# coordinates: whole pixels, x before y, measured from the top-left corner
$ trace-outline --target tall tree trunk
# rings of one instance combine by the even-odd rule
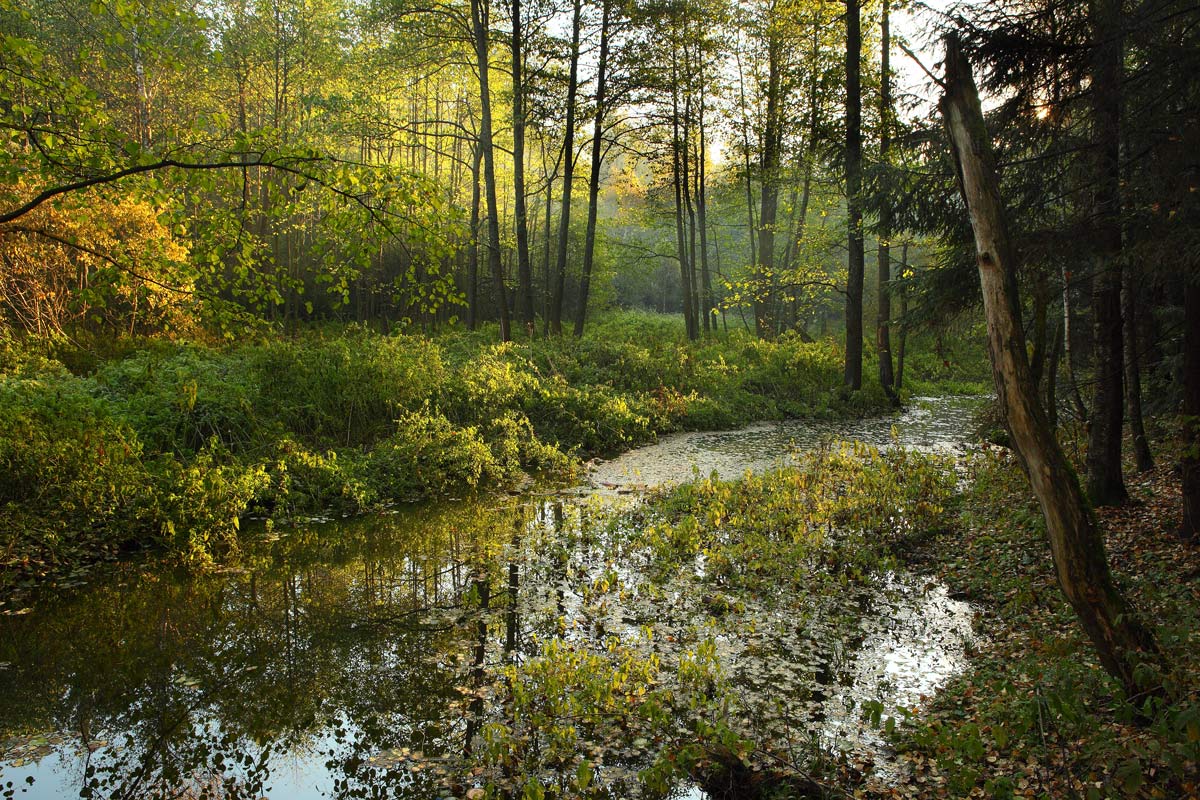
[[[576,105],[578,86],[578,65],[580,49],[581,9],[581,0],[574,0],[572,20],[572,42],[569,73],[564,138],[564,162],[562,200],[560,212],[559,238],[550,313],[550,332],[557,335],[562,333],[562,321],[569,241],[571,205],[575,161],[574,136]]]
[[[500,245],[499,218],[492,127],[489,69],[489,43],[486,0],[472,0],[471,5],[472,20],[481,103],[480,147],[483,152],[485,194],[488,212],[488,259],[493,281],[502,341],[511,341],[511,335]]]
[[[1034,278],[1033,295],[1033,323],[1031,365],[1031,377],[1036,390],[1040,391],[1045,370],[1047,339],[1047,327],[1049,304],[1049,290],[1048,277],[1045,270],[1038,269]]]
[[[1075,476],[1045,418],[1032,383],[1020,317],[1015,261],[1005,219],[995,162],[970,67],[955,37],[947,37],[945,93],[940,106],[953,150],[961,193],[968,209],[974,233],[995,385],[1017,453],[1041,506],[1060,586],[1094,645],[1103,667],[1120,682],[1131,699],[1147,691],[1135,676],[1140,662],[1158,663],[1160,656],[1151,633],[1138,622],[1132,608],[1111,581],[1102,537]]]
[[[877,343],[880,383],[885,393],[893,403],[899,404],[899,398],[895,390],[890,335],[891,300],[889,283],[891,279],[890,242],[892,219],[890,204],[886,198],[880,214],[878,243],[877,316]],[[890,135],[889,126],[892,113],[891,103],[889,1],[883,0],[881,24],[880,152],[880,163],[886,168],[890,147]]]
[[[533,334],[535,322],[532,278],[527,217],[527,204],[525,182],[525,137],[524,68],[521,0],[511,0],[512,29],[511,56],[513,96],[512,104],[513,126],[514,202],[515,231],[517,248],[519,310],[528,334]]]
[[[676,234],[683,310],[688,338],[694,339],[695,322],[692,317],[692,305],[688,290],[689,280],[689,268],[684,227],[684,215],[681,172],[682,164],[681,150],[684,144],[681,140],[679,100],[679,77],[675,52],[672,56],[672,173],[675,207]]]
[[[736,52],[738,69],[739,93],[739,103],[742,115],[742,132],[744,181],[747,210],[747,236],[750,248],[750,264],[758,264],[755,232],[757,229],[755,219],[755,207],[753,198],[750,148],[748,132],[749,124],[748,107],[745,94],[744,79],[744,72],[741,59],[740,41]]]
[[[908,312],[908,298],[906,290],[900,290],[900,322],[898,334],[897,357],[896,365],[895,386],[897,393],[903,388],[903,380],[905,361],[908,323],[906,319]],[[906,272],[909,243],[905,241],[902,246],[901,263],[901,277],[903,278]]]
[[[1045,406],[1048,423],[1052,429],[1057,428],[1058,417],[1057,384],[1057,372],[1064,345],[1064,325],[1059,321],[1055,326],[1055,336],[1049,359],[1045,392]]]
[[[777,282],[774,263],[775,235],[778,207],[778,189],[781,135],[782,44],[778,33],[773,31],[768,34],[768,73],[766,107],[760,165],[760,205],[758,239],[759,260],[755,277],[755,312],[756,332],[760,338],[766,338],[772,333],[772,324],[767,311],[771,302],[771,296],[767,295],[767,286],[774,287]]]
[[[1153,469],[1154,463],[1144,425],[1141,392],[1141,377],[1138,320],[1139,305],[1134,270],[1127,264],[1122,275],[1122,290],[1125,386],[1127,416],[1134,449],[1137,470],[1142,473]]]
[[[700,242],[701,300],[701,307],[704,331],[708,333],[715,325],[712,317],[713,299],[708,252],[707,222],[706,180],[707,144],[705,122],[705,105],[703,92],[705,87],[703,66],[700,75],[701,92],[699,116],[700,154],[698,160],[697,190],[696,195]]]
[[[1072,340],[1072,331],[1071,272],[1064,267],[1061,272],[1063,287],[1063,338],[1064,360],[1070,392],[1070,398],[1080,420],[1086,422],[1088,418],[1088,412],[1081,395],[1074,367]]]
[[[560,150],[553,173],[545,175],[546,187],[546,197],[543,226],[543,249],[542,258],[543,280],[543,334],[549,334],[550,307],[552,290],[551,265],[552,220],[554,178],[557,174],[558,165],[563,158]],[[543,170],[548,162],[546,150],[546,139],[542,137],[542,152]]]
[[[860,73],[861,49],[860,0],[846,0],[846,112],[845,178],[848,218],[848,270],[846,304],[846,343],[844,383],[849,390],[859,390],[862,386],[863,327],[863,297],[865,264],[861,204],[861,77]]]
[[[595,247],[600,179],[600,172],[602,164],[604,121],[606,108],[607,70],[609,54],[609,27],[612,0],[603,0],[600,39],[600,51],[597,76],[596,105],[593,129],[589,186],[588,213],[583,263],[579,294],[579,303],[575,322],[574,333],[577,338],[583,335],[586,320]]]
[[[475,330],[478,323],[478,272],[480,231],[479,226],[481,194],[480,189],[480,176],[483,147],[478,141],[473,149],[471,173],[472,179],[472,191],[470,229],[470,242],[467,260],[467,325],[469,330]]]
[[[1183,361],[1184,395],[1182,407],[1182,441],[1183,447],[1180,465],[1182,484],[1182,518],[1178,533],[1182,538],[1193,543],[1200,543],[1200,285],[1189,280],[1184,291],[1184,326]]]
[[[1095,374],[1087,463],[1088,495],[1096,506],[1121,505],[1129,500],[1122,477],[1122,434],[1124,411],[1123,373],[1124,367],[1121,311],[1120,140],[1121,74],[1120,0],[1094,0],[1090,4],[1093,57],[1090,92],[1093,130],[1092,164],[1094,240],[1097,251],[1092,279],[1092,304]]]
[[[687,239],[687,262],[688,267],[686,275],[685,302],[689,304],[691,310],[688,318],[691,322],[688,332],[689,339],[695,340],[699,337],[698,300],[696,281],[696,221],[691,192],[692,134],[691,130],[692,100],[690,92],[685,99],[682,130],[681,165],[682,184],[681,191],[684,204]],[[690,73],[689,65],[685,60],[685,73]]]

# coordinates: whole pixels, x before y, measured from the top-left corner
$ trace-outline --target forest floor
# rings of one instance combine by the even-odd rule
[[[1057,585],[1039,511],[1011,457],[980,461],[959,513],[960,524],[915,544],[906,557],[913,565],[940,578],[957,594],[981,608],[983,633],[970,669],[938,694],[913,727],[900,734],[898,744],[907,775],[899,784],[863,786],[854,796],[910,798],[977,797],[1084,798],[1125,797],[1197,798],[1200,792],[1200,551],[1173,536],[1180,505],[1178,479],[1166,459],[1156,470],[1127,478],[1132,502],[1126,507],[1100,509],[1097,515],[1106,535],[1109,561],[1117,581],[1155,631],[1169,667],[1166,681],[1172,700],[1150,708],[1152,723],[1134,725],[1134,708],[1104,673]]]

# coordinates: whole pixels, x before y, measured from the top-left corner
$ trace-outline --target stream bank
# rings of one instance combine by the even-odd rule
[[[928,457],[905,450],[843,449],[821,444],[833,436],[863,437],[890,448],[894,422],[902,443],[949,449],[962,439],[974,401],[926,401],[904,417],[812,428],[768,425],[737,433],[690,435],[649,448],[684,448],[670,471],[681,478],[767,469],[737,484],[707,478],[630,508],[614,508],[611,494],[645,482],[636,451],[596,471],[601,491],[456,503],[302,528],[250,547],[238,569],[196,577],[128,563],[94,585],[1,621],[0,672],[6,687],[0,706],[4,774],[30,796],[166,796],[181,787],[243,797],[475,796],[479,792],[662,797],[696,792],[689,775],[719,748],[812,769],[872,771],[889,750],[878,728],[927,697],[961,668],[971,640],[971,610],[935,583],[910,575],[871,542],[882,531],[937,522],[954,481]],[[800,470],[773,471],[784,458],[800,462]],[[792,455],[785,443],[795,440],[809,455]],[[920,435],[921,418],[939,421]],[[778,579],[785,560],[792,578]]]

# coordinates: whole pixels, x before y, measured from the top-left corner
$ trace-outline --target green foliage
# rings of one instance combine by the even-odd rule
[[[256,384],[244,359],[230,359],[217,350],[195,345],[173,345],[149,349],[103,366],[95,375],[99,395],[111,401],[112,407],[137,434],[149,453],[172,453],[183,456],[197,453],[214,440],[222,447],[236,453],[244,452],[263,439],[264,433],[257,407]]]
[[[474,489],[482,484],[499,482],[505,475],[476,427],[457,428],[446,417],[426,411],[404,413],[398,421],[396,432],[376,444],[367,455],[363,470],[366,485],[377,497],[404,500],[446,493],[457,488]]]
[[[0,530],[5,532],[6,561],[28,576],[39,576],[65,563],[114,553],[119,547],[138,536],[139,504],[152,491],[149,477],[141,461],[142,446],[135,433],[114,414],[108,404],[96,397],[93,382],[68,375],[60,366],[36,364],[40,377],[29,377],[25,374],[0,374]]]
[[[27,520],[7,527],[24,543],[5,559],[11,575],[40,574],[42,560],[66,564],[132,544],[158,543],[192,564],[235,552],[239,519],[253,513],[284,520],[329,512],[356,513],[412,500],[515,484],[527,473],[571,474],[577,456],[610,455],[673,430],[727,428],[764,418],[867,413],[885,405],[881,392],[840,396],[840,354],[832,344],[807,344],[792,336],[765,343],[739,333],[689,345],[675,321],[662,315],[622,314],[599,320],[584,339],[561,338],[495,345],[485,333],[454,332],[436,339],[406,334],[383,336],[357,328],[315,331],[292,340],[249,341],[228,347],[155,341],[79,353],[61,341],[0,339],[6,477],[5,514]],[[78,378],[50,354],[93,373]]]
[[[824,776],[823,765],[778,739],[817,690],[811,666],[796,666],[834,644],[837,629],[861,641],[865,624],[852,592],[874,593],[895,563],[893,551],[916,532],[945,526],[947,500],[955,491],[954,471],[940,458],[898,451],[883,453],[856,444],[802,457],[799,466],[733,481],[701,480],[671,489],[632,511],[609,518],[607,527],[583,522],[578,529],[588,542],[538,541],[526,543],[550,561],[549,574],[564,580],[580,604],[574,611],[556,610],[570,627],[537,642],[536,652],[506,662],[463,691],[468,697],[486,697],[495,711],[482,713],[481,733],[464,769],[480,776],[489,796],[664,797],[684,779],[705,787],[741,786],[740,796],[769,796],[774,781],[783,797],[796,774]],[[577,543],[585,549],[587,568],[567,560]],[[596,785],[584,779],[599,762],[605,766]],[[798,637],[770,650],[774,637]],[[608,632],[609,621],[623,625],[620,636]]]
[[[330,511],[343,515],[363,512],[376,506],[379,498],[364,480],[361,454],[351,450],[316,452],[309,450],[293,439],[285,438],[278,441],[275,456],[266,466],[271,477],[271,486],[261,502],[274,518],[287,519]]]
[[[814,579],[814,573],[796,567],[818,557],[819,573],[841,580],[843,576],[856,580],[872,572],[891,545],[914,532],[938,529],[946,524],[945,507],[954,490],[952,474],[940,460],[899,449],[882,453],[859,443],[805,455],[796,467],[747,477],[735,482],[704,480],[678,487],[665,500],[669,523],[647,526],[639,536],[656,556],[659,572],[669,574],[702,553],[710,580],[744,589],[763,590],[783,582],[804,584]]]
[[[302,339],[299,343],[272,342],[247,352],[259,391],[260,413],[285,422],[290,431],[307,442],[358,447],[375,441],[388,434],[401,411],[420,407],[446,379],[439,348],[430,341],[417,336],[383,337],[350,327],[342,336]]]
[[[151,507],[142,511],[151,517],[159,530],[159,540],[167,549],[189,564],[196,566],[211,564],[215,558],[227,556],[237,551],[240,519],[250,505],[269,485],[269,476],[261,465],[247,466],[232,460],[214,440],[185,464],[169,456],[149,466],[157,485]]]

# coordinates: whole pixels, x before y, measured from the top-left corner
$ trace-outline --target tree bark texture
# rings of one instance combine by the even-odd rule
[[[1184,291],[1184,395],[1182,410],[1182,437],[1183,451],[1180,464],[1182,483],[1182,517],[1179,533],[1181,537],[1194,543],[1200,542],[1200,285],[1189,282]]]
[[[573,185],[575,160],[574,141],[575,116],[578,87],[578,66],[580,50],[581,0],[574,0],[572,22],[572,44],[566,105],[566,117],[564,133],[564,161],[562,199],[560,211],[559,239],[556,263],[553,279],[553,289],[549,320],[550,332],[557,335],[562,333],[562,320],[570,231],[571,198]]]
[[[1122,274],[1122,295],[1123,318],[1125,393],[1126,414],[1134,450],[1137,472],[1146,472],[1155,468],[1145,429],[1142,405],[1141,364],[1138,329],[1138,318],[1139,306],[1135,271],[1127,265]]]
[[[1059,584],[1096,649],[1101,665],[1120,682],[1131,699],[1147,690],[1135,677],[1139,662],[1159,660],[1153,636],[1137,620],[1131,607],[1112,582],[1101,534],[1090,512],[1078,481],[1045,418],[1032,383],[1018,301],[1015,262],[1005,220],[994,159],[971,69],[955,38],[947,37],[945,92],[941,109],[956,163],[960,189],[969,212],[974,233],[995,386],[1016,451],[1042,509]]]
[[[502,341],[511,341],[511,335],[500,245],[499,216],[495,170],[490,93],[488,25],[486,19],[488,11],[483,0],[472,0],[471,7],[475,51],[481,100],[481,125],[479,137],[479,145],[483,155],[485,193],[487,204],[488,260],[493,280],[501,337]]]
[[[848,270],[846,304],[846,341],[844,383],[849,390],[859,390],[862,386],[864,258],[861,201],[861,77],[860,73],[861,51],[861,28],[859,0],[846,0],[846,115],[845,179],[848,215]]]
[[[517,250],[519,311],[528,333],[532,333],[535,320],[525,181],[525,130],[526,126],[524,104],[524,51],[521,0],[511,0],[512,30],[511,55],[513,97],[512,101],[514,186],[514,219]]]
[[[607,69],[609,54],[609,26],[612,0],[603,0],[600,39],[600,49],[597,78],[596,103],[594,120],[589,183],[588,212],[584,254],[580,284],[579,301],[573,334],[578,338],[584,334],[594,257],[598,210],[598,200],[603,151],[603,138],[607,81]]]
[[[891,299],[889,282],[891,281],[890,244],[892,217],[890,206],[886,201],[880,212],[878,244],[877,307],[877,330],[876,339],[879,363],[879,375],[882,388],[891,401],[898,404],[899,398],[896,392],[890,336]],[[890,144],[889,122],[892,112],[891,103],[889,1],[883,0],[881,23],[881,77],[880,100],[880,161],[886,167]]]
[[[1128,501],[1121,470],[1122,436],[1125,398],[1123,388],[1124,361],[1121,310],[1121,279],[1120,174],[1119,169],[1121,84],[1120,0],[1092,0],[1090,10],[1093,44],[1092,78],[1090,87],[1093,130],[1092,153],[1093,208],[1095,253],[1092,279],[1093,357],[1095,368],[1092,401],[1092,415],[1086,464],[1089,497],[1096,506],[1120,505]]]

